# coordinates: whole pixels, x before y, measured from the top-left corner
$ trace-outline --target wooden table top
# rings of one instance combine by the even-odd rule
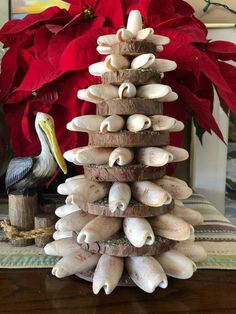
[[[49,269],[38,269],[14,270],[0,269],[0,313],[28,314],[45,313],[74,313],[85,314],[89,313],[104,314],[142,314],[177,313],[181,314],[190,313],[192,314],[197,313],[225,313],[236,314],[236,271],[204,270],[199,270],[190,280],[181,280],[169,279],[169,287],[166,289],[158,289],[152,294],[143,293],[139,288],[117,288],[109,297],[100,292],[98,296],[92,295],[91,284],[83,281],[74,276],[62,279],[58,279],[52,276]]]

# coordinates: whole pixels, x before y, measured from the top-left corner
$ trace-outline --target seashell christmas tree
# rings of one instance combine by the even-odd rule
[[[179,179],[165,175],[165,168],[168,163],[186,160],[189,154],[186,150],[169,145],[169,132],[177,132],[183,130],[184,124],[171,117],[163,115],[163,102],[172,102],[179,96],[169,87],[160,83],[165,72],[174,70],[177,66],[175,62],[156,58],[156,52],[161,50],[170,41],[167,37],[156,35],[151,28],[142,28],[142,18],[139,11],[135,10],[130,13],[126,29],[121,29],[115,34],[98,37],[98,52],[107,56],[104,61],[89,66],[90,74],[101,76],[102,84],[94,85],[78,92],[78,98],[97,104],[97,115],[91,115],[74,118],[67,126],[70,131],[89,132],[89,146],[70,150],[64,154],[65,159],[75,164],[84,166],[84,174],[68,179],[58,187],[58,193],[67,196],[65,205],[57,208],[56,213],[60,218],[55,226],[54,241],[46,245],[45,250],[47,254],[62,257],[53,268],[52,274],[59,278],[74,275],[92,282],[95,295],[103,288],[106,294],[110,294],[117,286],[136,286],[149,293],[153,292],[157,287],[166,288],[168,284],[168,276],[183,279],[190,278],[196,269],[195,263],[206,259],[206,253],[203,248],[194,242],[194,226],[203,223],[203,218],[199,213],[184,206],[181,200],[188,198],[193,193],[185,182]]]

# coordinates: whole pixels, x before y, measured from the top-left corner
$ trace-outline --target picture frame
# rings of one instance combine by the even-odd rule
[[[61,0],[37,0],[39,1],[31,0],[8,0],[9,2],[9,19],[19,18],[23,18],[26,14],[33,13],[37,13],[41,12],[51,6],[58,6],[58,7],[67,9],[69,5],[68,3],[64,2]]]

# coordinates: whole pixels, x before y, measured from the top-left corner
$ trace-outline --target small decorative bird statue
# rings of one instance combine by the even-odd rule
[[[53,118],[47,114],[39,112],[36,117],[35,123],[35,127],[41,146],[41,152],[39,156],[33,157],[23,157],[13,158],[10,162],[7,170],[5,183],[9,199],[9,215],[11,226],[15,227],[19,230],[33,230],[35,226],[35,216],[38,212],[38,200],[37,193],[48,179],[54,175],[58,164],[65,175],[67,172],[67,167],[56,138]],[[12,241],[12,244],[18,246],[25,246],[33,243],[27,239],[21,239],[19,240]]]

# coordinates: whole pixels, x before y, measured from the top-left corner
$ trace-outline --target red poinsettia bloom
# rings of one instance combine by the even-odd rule
[[[145,26],[154,28],[155,32],[169,37],[172,41],[158,56],[176,61],[178,69],[165,75],[164,82],[172,87],[179,95],[179,99],[174,103],[164,105],[166,112],[182,120],[192,117],[200,128],[209,132],[213,131],[222,138],[221,133],[212,115],[214,85],[220,97],[232,111],[236,113],[236,80],[236,68],[223,62],[229,60],[236,60],[236,44],[220,41],[213,42],[207,40],[207,30],[204,25],[193,16],[193,10],[188,4],[181,0],[66,0],[71,5],[68,11],[54,7],[50,8],[39,14],[28,15],[24,19],[8,21],[0,32],[0,39],[8,50],[2,61],[2,72],[0,76],[0,100],[5,103],[6,116],[12,143],[16,155],[27,155],[39,153],[39,146],[34,129],[34,116],[37,111],[48,112],[54,116],[59,141],[63,151],[86,143],[86,138],[79,134],[67,131],[65,127],[66,123],[76,116],[95,112],[95,105],[77,100],[77,91],[99,82],[97,78],[90,75],[87,70],[89,65],[104,58],[96,52],[97,37],[104,34],[113,33],[126,24],[128,13],[133,9],[139,9],[143,15]]]

